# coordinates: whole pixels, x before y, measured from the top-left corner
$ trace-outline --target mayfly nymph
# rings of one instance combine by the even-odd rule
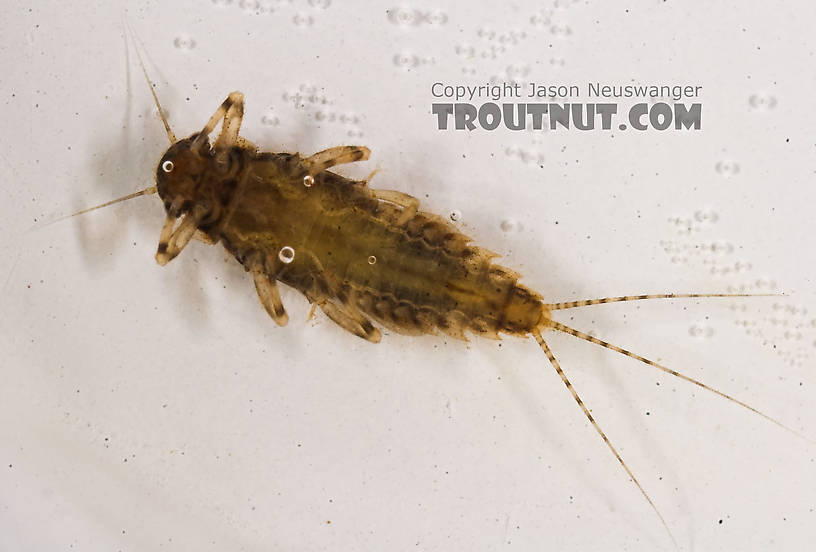
[[[559,331],[625,355],[719,395],[791,431],[781,423],[750,406],[699,381],[552,319],[553,311],[607,303],[651,299],[743,296],[732,294],[653,294],[550,303],[545,303],[540,295],[519,283],[520,274],[492,262],[497,255],[475,245],[451,223],[462,216],[457,210],[444,217],[420,211],[418,199],[399,191],[371,189],[367,180],[352,180],[328,170],[334,166],[369,159],[370,150],[362,146],[338,146],[310,155],[264,152],[239,135],[244,109],[244,95],[232,91],[199,132],[178,140],[170,126],[142,62],[142,68],[171,145],[160,158],[155,173],[157,185],[76,214],[142,195],[158,193],[166,212],[155,257],[160,266],[169,263],[194,238],[213,244],[221,243],[251,275],[261,304],[276,323],[284,326],[289,320],[278,290],[278,282],[296,289],[344,330],[375,344],[382,339],[376,324],[401,335],[443,334],[466,341],[468,334],[496,339],[502,334],[534,338],[585,415],[671,535],[663,516],[583,403],[542,335],[547,330]],[[221,122],[220,134],[211,143],[210,136]]]

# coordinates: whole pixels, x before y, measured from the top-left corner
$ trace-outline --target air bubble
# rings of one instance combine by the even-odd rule
[[[434,10],[424,14],[423,20],[427,23],[431,25],[438,26],[444,25],[448,21],[448,17],[446,13],[442,11],[438,10]]]
[[[315,181],[314,177],[311,175],[307,175],[303,177],[303,183],[305,187],[310,187],[314,185]]]
[[[767,289],[772,290],[776,288],[776,282],[773,280],[768,280],[763,278],[759,278],[754,282],[754,286],[758,289]]]
[[[456,222],[462,219],[462,215],[461,211],[455,209],[451,211],[450,211],[448,215],[451,221]]]
[[[495,31],[485,27],[482,27],[477,30],[477,36],[486,40],[492,40],[495,36]]]
[[[327,9],[331,4],[331,0],[309,0],[309,5],[315,8],[320,9]]]
[[[369,256],[367,260],[368,264],[373,265],[377,262],[377,260],[376,256],[372,255],[370,256]]]
[[[549,26],[551,22],[550,18],[546,14],[540,13],[536,13],[530,17],[530,23],[535,27],[545,27]]]
[[[694,215],[695,220],[702,223],[713,223],[717,222],[718,218],[718,214],[714,211],[709,209],[705,209],[696,211]]]
[[[174,46],[180,50],[189,51],[196,47],[196,41],[191,37],[187,35],[180,35],[175,38],[173,42]]]
[[[459,44],[455,46],[455,53],[460,56],[467,58],[473,57],[475,54],[475,49],[472,45],[464,44]]]
[[[720,174],[726,177],[734,176],[740,172],[740,168],[738,164],[732,161],[721,161],[715,164],[715,171]]]
[[[422,16],[419,11],[411,8],[398,7],[390,10],[388,10],[388,18],[392,23],[403,26],[411,26],[419,24],[422,20]]]
[[[507,76],[512,78],[517,77],[522,77],[527,76],[530,72],[530,66],[521,64],[517,64],[515,65],[511,65],[506,68],[506,72]]]
[[[303,13],[298,13],[293,17],[292,21],[296,26],[301,27],[305,27],[313,25],[315,19],[311,15]]]
[[[166,173],[170,173],[174,168],[174,164],[172,161],[168,160],[162,164],[162,170]]]
[[[737,261],[733,267],[735,272],[739,273],[744,272],[750,271],[752,268],[752,264],[749,262],[741,261]]]
[[[728,242],[717,241],[711,243],[709,247],[712,253],[719,254],[729,254],[733,252],[734,248],[732,244]]]
[[[292,247],[288,246],[284,246],[279,252],[278,256],[281,261],[286,264],[290,263],[294,260],[295,256],[295,251]]]
[[[754,94],[749,97],[748,104],[754,109],[758,111],[763,111],[773,109],[777,104],[777,100],[773,95],[758,93],[760,94]]]
[[[399,67],[408,68],[416,67],[419,63],[419,59],[416,55],[405,53],[399,53],[394,56],[393,61],[394,64]]]
[[[279,124],[279,120],[277,116],[272,113],[266,113],[261,119],[261,123],[268,126],[276,126]]]
[[[502,231],[507,232],[517,232],[521,230],[522,226],[520,222],[514,219],[505,219],[500,223],[500,227]]]
[[[257,5],[256,14],[269,14],[274,13],[274,9],[273,2],[267,0],[257,1]]]
[[[694,324],[689,327],[689,334],[694,337],[701,338],[710,338],[715,334],[714,329],[710,326],[706,324]]]
[[[559,37],[564,37],[568,36],[572,34],[572,30],[568,25],[560,24],[556,24],[551,26],[550,31],[552,35]]]

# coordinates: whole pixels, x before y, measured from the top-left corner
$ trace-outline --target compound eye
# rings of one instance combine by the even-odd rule
[[[166,173],[170,173],[174,168],[174,164],[172,161],[168,160],[164,162],[163,162],[161,167],[164,172]]]

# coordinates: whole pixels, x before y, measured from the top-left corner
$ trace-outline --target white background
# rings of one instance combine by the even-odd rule
[[[371,146],[372,160],[340,171],[359,178],[380,167],[372,186],[412,193],[432,212],[461,211],[460,227],[480,244],[503,254],[499,262],[524,273],[524,283],[553,301],[647,292],[784,291],[785,297],[619,304],[559,313],[558,319],[662,362],[744,400],[811,438],[816,438],[816,300],[812,278],[816,262],[811,240],[814,198],[814,9],[810,2],[487,2],[415,2],[400,4],[323,0],[271,2],[201,0],[172,3],[6,2],[0,29],[1,169],[0,270],[0,550],[672,550],[672,543],[651,509],[602,443],[532,340],[455,342],[441,337],[410,338],[389,334],[375,346],[344,333],[321,315],[308,322],[306,301],[290,290],[283,292],[291,323],[278,329],[260,307],[244,270],[220,248],[194,243],[164,269],[152,260],[164,212],[153,196],[47,226],[43,222],[148,186],[167,141],[122,25],[124,15],[146,46],[148,67],[177,135],[197,132],[231,89],[247,94],[243,135],[266,150],[310,153],[339,144]],[[579,392],[653,498],[683,550],[791,550],[816,537],[814,446],[738,406],[646,366],[565,335],[547,338]],[[439,132],[430,111],[432,82],[475,84],[510,78],[553,84],[702,84],[702,131]]]

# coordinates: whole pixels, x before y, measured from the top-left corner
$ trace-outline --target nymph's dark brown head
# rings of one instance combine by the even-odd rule
[[[204,175],[212,162],[213,157],[210,145],[205,136],[202,140],[198,133],[172,144],[160,159],[156,172],[157,190],[169,215],[178,216],[182,213],[188,211],[198,198],[200,186]]]

